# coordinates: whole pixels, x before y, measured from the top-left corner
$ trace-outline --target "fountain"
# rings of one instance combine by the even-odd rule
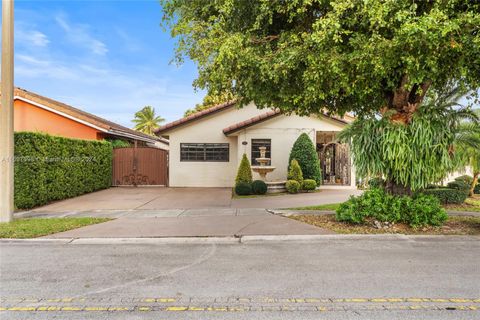
[[[266,147],[259,147],[260,157],[255,159],[260,165],[256,166],[251,166],[252,171],[258,173],[263,181],[267,184],[268,189],[267,190],[268,193],[276,193],[285,191],[285,181],[267,182],[266,175],[271,172],[277,168],[275,166],[267,165],[271,159],[266,157]]]
[[[266,177],[267,173],[274,171],[276,167],[267,165],[270,160],[270,158],[266,158],[266,147],[262,146],[263,147],[259,147],[260,155],[260,157],[255,159],[260,165],[251,167],[252,171],[257,172],[260,176],[262,180],[266,182]]]

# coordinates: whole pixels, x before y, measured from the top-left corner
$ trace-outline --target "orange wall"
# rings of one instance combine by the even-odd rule
[[[85,139],[94,140],[101,139],[100,131],[57,114],[20,100],[15,100],[14,105],[14,131],[28,131],[48,133],[52,135],[81,139]]]

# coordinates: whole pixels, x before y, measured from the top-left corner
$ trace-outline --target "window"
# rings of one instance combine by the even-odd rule
[[[259,147],[266,147],[266,158],[271,158],[271,139],[252,139],[251,148],[251,157],[252,165],[260,165],[255,159],[260,157],[260,152]],[[271,161],[268,162],[267,165],[271,165]]]
[[[216,162],[229,162],[229,143],[181,143],[180,148],[180,161]]]

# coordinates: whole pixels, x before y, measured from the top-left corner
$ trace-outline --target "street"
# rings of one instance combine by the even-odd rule
[[[478,319],[480,315],[480,243],[477,237],[347,237],[306,242],[290,241],[282,242],[272,241],[237,243],[126,243],[83,244],[46,242],[1,242],[1,319],[163,319]]]

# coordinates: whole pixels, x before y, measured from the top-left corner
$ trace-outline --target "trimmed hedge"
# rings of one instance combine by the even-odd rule
[[[248,159],[246,154],[244,153],[241,160],[237,173],[235,181],[236,184],[243,182],[251,184],[252,182],[252,172],[249,160]]]
[[[310,179],[315,180],[319,187],[321,183],[321,176],[320,163],[316,149],[311,139],[306,133],[302,133],[298,138],[294,144],[290,153],[288,171],[290,171],[291,165],[291,161],[296,158],[301,168],[303,175],[303,179]]]
[[[307,179],[305,180],[304,180],[302,185],[302,189],[308,192],[308,191],[312,191],[316,189],[317,185],[315,180]]]
[[[235,186],[235,193],[238,195],[251,195],[252,193],[252,184],[247,182],[239,181]]]
[[[468,195],[464,190],[455,189],[447,188],[438,188],[434,189],[427,189],[422,191],[423,194],[435,196],[442,204],[463,204],[466,199]]]
[[[453,189],[459,190],[463,191],[468,194],[470,189],[470,184],[462,180],[456,180],[458,181],[453,181],[448,183],[447,186],[448,188]]]
[[[110,142],[72,139],[47,135],[42,133],[24,132],[17,132],[15,136],[15,166],[14,200],[16,208],[25,209],[46,204],[52,201],[64,199],[110,187],[112,176],[112,146]]]
[[[288,180],[286,183],[286,189],[288,193],[294,194],[299,192],[301,188],[301,186],[299,182],[295,180]]]
[[[303,176],[302,170],[297,160],[296,159],[292,159],[290,163],[290,167],[287,178],[289,179],[287,180],[294,180],[302,184],[304,179]]]
[[[252,192],[255,194],[259,195],[263,195],[267,193],[268,187],[266,183],[264,181],[260,180],[256,180],[252,182]]]

